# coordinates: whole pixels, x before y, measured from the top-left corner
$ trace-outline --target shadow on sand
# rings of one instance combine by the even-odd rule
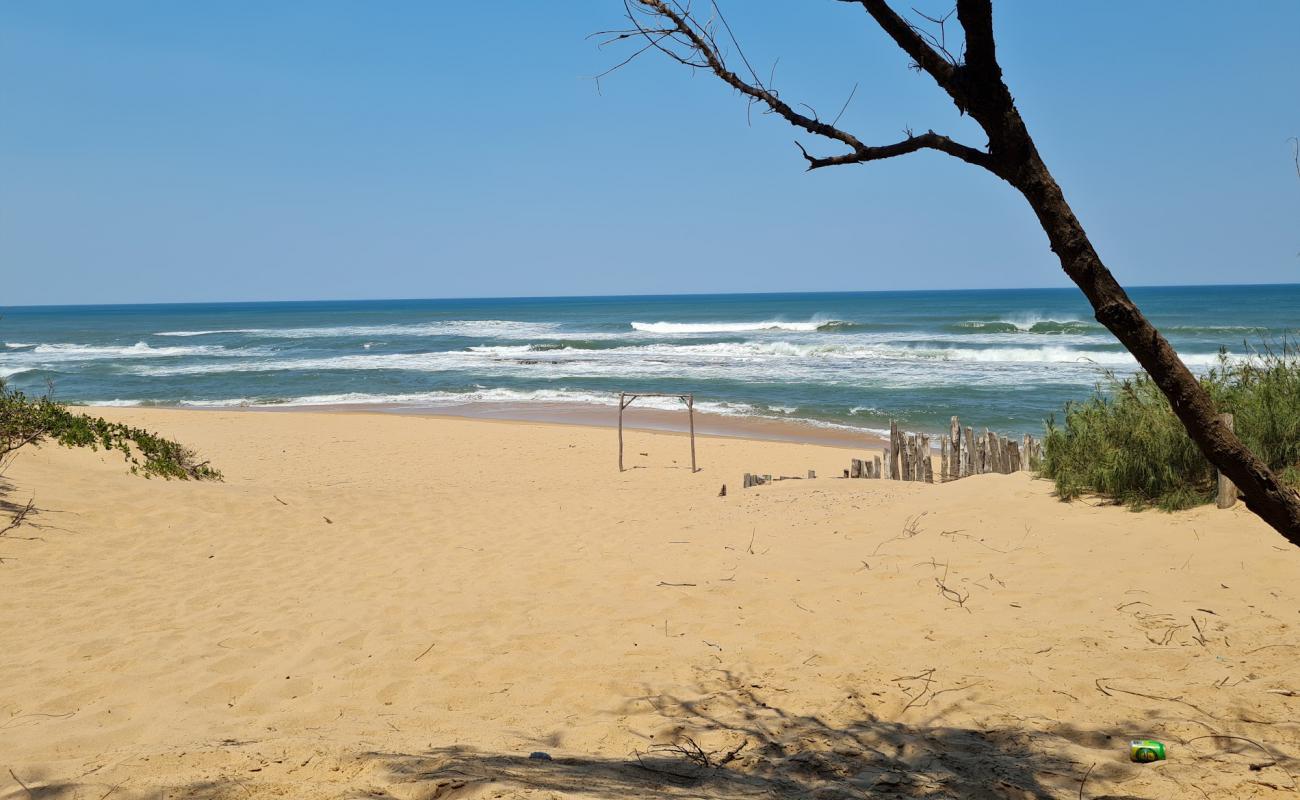
[[[726,672],[720,683],[696,701],[651,694],[632,702],[653,705],[670,729],[676,724],[672,743],[650,744],[624,758],[586,757],[532,757],[526,754],[493,753],[462,746],[439,747],[420,753],[371,753],[367,756],[381,763],[393,788],[387,798],[537,797],[794,798],[1005,798],[1041,800],[1077,797],[1088,766],[1053,754],[1053,745],[1083,744],[1114,755],[1118,744],[1099,733],[1060,729],[1050,737],[1025,729],[981,730],[883,720],[869,710],[861,697],[849,696],[834,710],[838,725],[815,715],[791,713],[759,695],[763,687]],[[1112,760],[1092,765],[1091,778],[1095,781],[1125,768]],[[1086,794],[1092,800],[1121,800],[1125,795]]]

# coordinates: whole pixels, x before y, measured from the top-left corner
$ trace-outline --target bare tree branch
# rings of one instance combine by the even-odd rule
[[[965,34],[965,68],[977,73],[984,80],[1002,77],[996,59],[993,29],[991,0],[957,0],[957,14]]]
[[[954,74],[957,67],[928,44],[913,26],[900,16],[883,0],[841,0],[841,2],[855,3],[862,6],[905,53],[911,57],[918,67],[927,73],[943,88],[951,94]]]
[[[780,98],[774,89],[763,85],[756,75],[748,82],[728,68],[714,40],[705,27],[679,6],[664,0],[634,0],[648,15],[662,21],[662,28],[644,23],[631,6],[626,7],[636,29],[656,47],[680,63],[699,68],[707,68],[719,78],[753,102],[759,102],[791,124],[813,134],[837,141],[847,146],[851,152],[829,157],[812,156],[801,144],[796,143],[807,162],[809,170],[830,166],[861,163],[899,156],[930,148],[990,170],[993,162],[987,153],[930,131],[890,145],[871,146],[832,124],[823,123],[810,108],[811,116],[801,113]],[[665,38],[690,49],[685,53],[665,48],[657,43]],[[917,37],[916,42],[947,68],[952,67]],[[908,36],[916,37],[915,33],[908,27]]]
[[[902,141],[893,144],[881,146],[861,146],[853,152],[837,156],[827,157],[815,157],[810,155],[800,143],[796,142],[803,156],[808,162],[808,170],[831,166],[861,163],[895,157],[925,149],[932,149],[985,168],[991,168],[991,159],[987,153],[957,142],[946,136],[937,134],[932,130],[918,136],[910,135]]]

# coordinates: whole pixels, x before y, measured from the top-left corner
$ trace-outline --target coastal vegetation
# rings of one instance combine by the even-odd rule
[[[132,473],[147,477],[187,480],[220,480],[223,475],[206,461],[200,461],[195,451],[180,443],[147,430],[73,411],[49,396],[31,397],[0,382],[0,470],[4,467],[21,448],[49,441],[65,447],[99,449],[120,452]]]
[[[1049,420],[1040,474],[1054,481],[1058,495],[1064,500],[1095,494],[1135,508],[1183,509],[1213,501],[1217,471],[1187,434],[1154,380],[1145,373],[1121,379],[1111,374],[1088,400],[1067,404],[1061,426]],[[1201,378],[1199,382],[1221,412],[1233,414],[1236,434],[1288,487],[1300,487],[1300,365],[1300,352],[1289,342],[1277,348],[1266,346],[1253,350],[1248,357],[1234,360],[1221,354],[1219,366]]]

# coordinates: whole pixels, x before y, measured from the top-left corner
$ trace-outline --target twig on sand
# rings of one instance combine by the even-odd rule
[[[694,587],[698,584],[692,583],[673,583],[661,581],[656,586],[671,587]]]
[[[1081,780],[1078,796],[1080,800],[1082,800],[1084,795],[1084,788],[1089,777],[1096,765],[1095,761],[1088,769]]]
[[[1205,739],[1221,739],[1242,741],[1250,744],[1258,748],[1273,760],[1271,764],[1260,765],[1259,770],[1270,766],[1277,766],[1290,780],[1293,789],[1300,788],[1297,784],[1296,778],[1282,765],[1283,760],[1258,741],[1243,736],[1220,734],[1213,734],[1200,736],[1187,740],[1186,744]],[[1256,769],[1255,765],[1251,765],[1252,770]]]
[[[414,659],[414,661],[418,661],[427,654],[436,646],[436,642],[429,645],[425,650]]]
[[[13,778],[26,792],[30,799],[35,797],[35,796],[31,789],[16,775],[12,769],[8,769],[9,773]]]
[[[1194,709],[1208,717],[1215,719],[1221,719],[1214,715],[1194,704],[1184,700],[1180,697],[1167,697],[1142,693],[1111,686],[1103,687],[1100,683],[1100,679],[1098,679],[1097,686],[1106,694],[1110,694],[1104,690],[1107,689],[1113,691],[1154,700],[1179,703]]]
[[[906,519],[903,526],[902,532],[898,535],[879,543],[869,556],[874,556],[878,555],[881,547],[892,542],[912,538],[920,534],[922,530],[919,526],[919,519],[929,513],[924,511]]]
[[[936,578],[935,582],[939,590],[940,595],[952,602],[969,613],[972,613],[970,609],[965,606],[965,602],[970,598],[970,592],[963,594],[946,586],[946,580],[948,572],[948,564],[944,565],[945,570],[942,578]]]
[[[695,776],[680,773],[651,766],[645,763],[638,751],[634,751],[638,767],[654,774],[672,778],[681,781],[690,782],[695,780]]]
[[[0,529],[0,536],[3,536],[10,531],[19,528],[25,521],[27,516],[35,510],[34,497],[26,503],[26,505],[13,514],[8,524]]]
[[[108,796],[112,794],[126,782],[124,781],[113,786],[106,792],[97,799],[100,800],[105,800]]]

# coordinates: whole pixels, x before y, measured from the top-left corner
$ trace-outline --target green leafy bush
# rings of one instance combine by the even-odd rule
[[[1152,506],[1171,511],[1213,501],[1217,474],[1187,434],[1162,393],[1148,375],[1141,373],[1122,380],[1111,374],[1088,400],[1066,404],[1062,427],[1048,420],[1041,474],[1053,480],[1061,499],[1073,499],[1085,494],[1099,495],[1138,509]],[[1286,482],[1300,485],[1300,352],[1287,342],[1278,350],[1265,346],[1238,360],[1221,353],[1219,365],[1200,380],[1220,410],[1234,415],[1235,430],[1244,443]]]
[[[67,447],[86,447],[120,452],[134,474],[184,480],[221,480],[221,473],[206,462],[199,462],[195,452],[179,443],[146,430],[72,411],[49,397],[31,398],[0,383],[0,463],[23,446],[50,440]]]

